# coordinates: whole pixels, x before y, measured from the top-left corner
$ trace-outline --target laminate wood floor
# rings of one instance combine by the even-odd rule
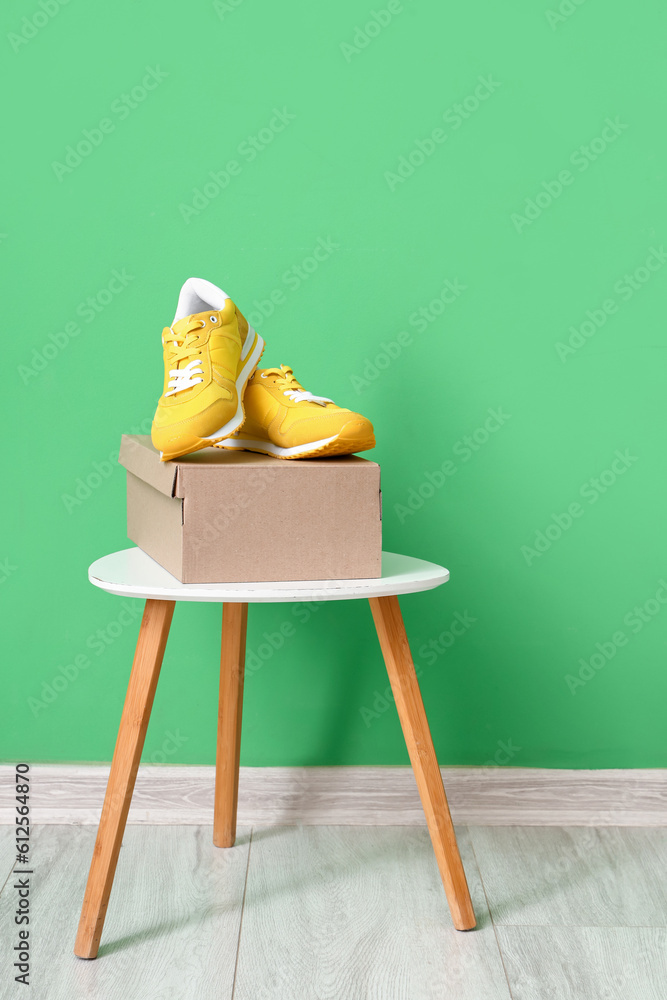
[[[461,934],[453,929],[426,829],[413,827],[303,826],[242,829],[232,850],[215,849],[210,826],[129,826],[125,835],[98,960],[79,961],[72,950],[95,833],[94,826],[37,826],[32,835],[30,915],[31,995],[39,1000],[326,1000],[620,1000],[667,1000],[667,831],[657,828],[460,827],[457,832],[478,920],[477,930]],[[13,828],[0,826],[0,999],[26,996],[24,985],[14,982],[18,864],[14,878]]]

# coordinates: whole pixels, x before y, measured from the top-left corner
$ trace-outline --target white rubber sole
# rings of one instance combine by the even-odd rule
[[[284,448],[269,442],[247,439],[227,439],[220,446],[231,450],[245,450],[258,451],[278,457],[288,458],[313,452],[335,441],[338,435],[333,436],[303,445]]]
[[[230,436],[242,425],[244,419],[243,400],[243,392],[248,381],[259,361],[265,345],[264,340],[250,326],[245,344],[246,358],[245,363],[236,381],[236,387],[238,399],[238,404],[235,416],[217,431],[210,435],[202,436],[200,440],[214,443]],[[244,356],[242,351],[241,357],[242,361]],[[254,333],[254,340],[250,337]]]

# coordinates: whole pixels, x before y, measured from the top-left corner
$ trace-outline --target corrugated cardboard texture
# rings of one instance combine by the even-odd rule
[[[128,538],[151,555],[158,563],[183,582],[182,577],[183,547],[182,542],[182,516],[183,500],[166,496],[128,471],[127,476],[127,530]]]
[[[357,456],[299,461],[283,461],[249,452],[228,452],[210,448],[170,463],[161,463],[147,436],[123,436],[120,461],[128,470],[128,524],[133,526],[132,540],[183,582],[236,582],[249,581],[374,578],[381,574],[380,468],[377,464]],[[175,523],[176,498],[182,498],[182,525]],[[145,490],[130,484],[132,477],[142,479]]]
[[[159,461],[159,454],[153,447],[149,436],[143,435],[122,435],[119,457],[119,463],[132,473],[165,495],[171,497],[175,495],[174,491],[177,471],[177,464],[171,462],[163,463]]]

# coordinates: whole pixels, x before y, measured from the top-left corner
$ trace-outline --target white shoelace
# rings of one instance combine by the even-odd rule
[[[185,368],[170,370],[169,374],[171,378],[168,384],[171,391],[164,393],[165,397],[172,395],[191,387],[204,381],[203,377],[192,377],[195,376],[203,376],[203,371],[200,360],[192,360]]]
[[[334,401],[326,397],[317,396],[306,390],[286,389],[282,393],[294,401],[306,401],[318,403],[323,406],[330,402]]]

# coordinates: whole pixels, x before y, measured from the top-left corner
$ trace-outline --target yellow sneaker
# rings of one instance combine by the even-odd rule
[[[294,376],[291,367],[282,365],[278,368],[258,369],[249,381],[244,399],[246,419],[242,429],[216,446],[231,449],[242,449],[259,452],[279,458],[292,459],[350,454],[376,447],[372,423],[359,414],[338,406],[330,399],[314,395],[303,388]]]
[[[183,284],[173,324],[164,329],[162,336],[165,371],[164,385],[152,425],[151,439],[163,462],[212,445],[231,435],[242,426],[244,419],[243,399],[246,386],[263,352],[264,342],[249,324],[229,297],[213,284],[202,279],[190,278]]]

